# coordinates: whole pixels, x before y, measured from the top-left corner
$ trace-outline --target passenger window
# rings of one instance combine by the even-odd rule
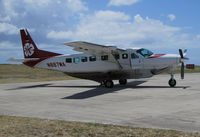
[[[73,59],[74,63],[76,63],[76,64],[80,62],[80,58],[78,57],[74,58]]]
[[[132,59],[135,59],[140,57],[134,53],[132,53],[131,56]]]
[[[108,60],[108,55],[103,55],[105,56],[101,56],[101,60]]]
[[[72,59],[70,58],[66,58],[65,62],[66,60],[66,63],[72,63]]]
[[[90,56],[89,59],[91,61],[96,61],[96,56]]]
[[[128,55],[129,54],[126,53],[122,54],[122,58],[125,59],[129,58],[128,57]]]
[[[119,60],[118,59],[120,58],[119,54],[114,54],[115,59]]]
[[[87,57],[81,57],[81,61],[83,62],[87,62]]]

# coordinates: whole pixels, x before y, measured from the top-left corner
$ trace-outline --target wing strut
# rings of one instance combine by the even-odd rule
[[[121,71],[123,68],[119,62],[115,57],[115,54],[112,49],[111,53],[112,57],[113,57],[115,62],[118,66]]]

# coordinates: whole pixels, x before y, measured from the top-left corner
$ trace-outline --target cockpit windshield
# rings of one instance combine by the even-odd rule
[[[151,56],[152,54],[153,56],[153,52],[149,51],[151,50],[143,49],[143,48],[136,51],[136,52],[143,56],[143,57],[147,58]]]

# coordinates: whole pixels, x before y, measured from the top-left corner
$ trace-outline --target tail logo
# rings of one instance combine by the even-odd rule
[[[30,43],[26,43],[24,46],[24,50],[25,56],[28,56],[26,57],[31,56],[34,54],[34,46]]]

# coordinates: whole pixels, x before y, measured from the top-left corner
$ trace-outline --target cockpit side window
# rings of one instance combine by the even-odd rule
[[[143,48],[136,51],[136,52],[143,56],[143,57],[147,58],[151,56],[152,54],[153,56],[153,52],[149,51],[151,50],[143,49]]]

